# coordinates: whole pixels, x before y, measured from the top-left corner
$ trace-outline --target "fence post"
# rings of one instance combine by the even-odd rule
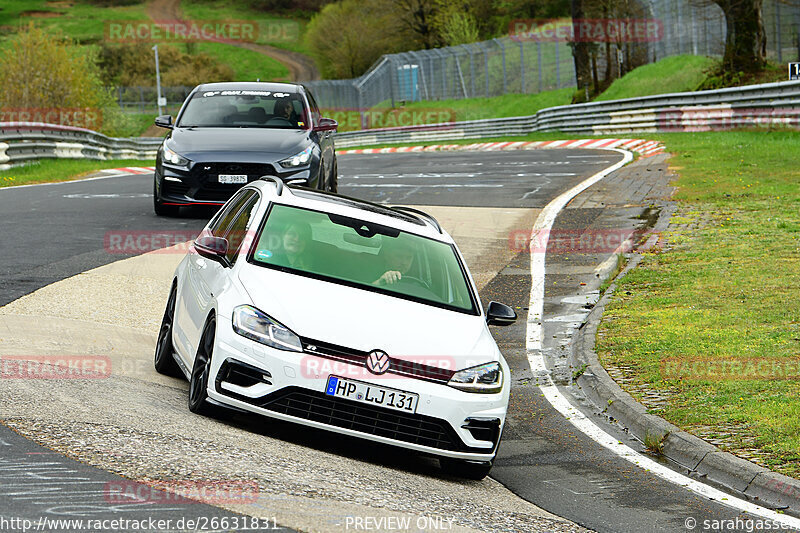
[[[470,70],[471,92],[471,97],[475,97],[476,92],[475,85],[475,73],[474,56],[471,48],[467,47],[467,45],[463,45],[467,50],[469,54],[470,62]]]
[[[492,41],[496,42],[501,49],[502,56],[503,78],[503,90],[502,94],[506,94],[507,90],[507,83],[506,60],[505,46],[497,37]]]
[[[559,47],[559,42],[557,41],[553,44],[555,44],[555,53],[556,75],[556,89],[561,88],[560,79],[560,70]]]
[[[775,39],[778,63],[782,63],[782,49],[781,26],[780,1],[775,1],[775,20],[776,32]]]
[[[537,92],[542,92],[543,88],[543,79],[542,58],[541,41],[537,41],[537,57],[538,63],[539,91]]]
[[[520,74],[521,94],[525,94],[525,81],[524,58],[524,46],[522,40],[519,41],[520,49]]]

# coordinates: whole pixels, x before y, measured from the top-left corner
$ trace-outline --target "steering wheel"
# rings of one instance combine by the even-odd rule
[[[422,287],[429,291],[431,290],[430,285],[426,282],[420,278],[408,275],[402,275],[398,283],[402,283],[407,281],[413,283]]]

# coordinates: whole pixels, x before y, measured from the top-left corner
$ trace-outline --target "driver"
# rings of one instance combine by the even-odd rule
[[[277,118],[283,118],[291,122],[294,122],[293,117],[294,111],[292,103],[289,99],[281,99],[276,102],[274,108],[274,113]]]
[[[384,268],[384,273],[376,280],[371,284],[379,286],[393,285],[401,281],[404,275],[409,274],[414,262],[414,250],[410,244],[396,239],[391,240],[393,241],[386,242],[381,250]]]

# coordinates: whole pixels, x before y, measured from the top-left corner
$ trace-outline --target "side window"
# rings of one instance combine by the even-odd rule
[[[220,237],[224,237],[227,230],[236,214],[255,192],[251,190],[242,190],[236,194],[232,200],[220,211],[212,221],[208,228],[213,236]]]
[[[224,236],[228,240],[229,246],[226,257],[231,264],[235,263],[236,258],[244,242],[249,242],[247,231],[251,224],[252,218],[256,210],[259,198],[258,194],[254,192],[245,202],[243,206],[234,217],[230,226]]]
[[[306,89],[306,95],[310,104],[313,122],[314,124],[318,124],[321,117],[321,114],[318,106],[311,92]]]

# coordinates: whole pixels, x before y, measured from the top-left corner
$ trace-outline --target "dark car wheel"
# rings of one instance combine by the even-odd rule
[[[172,335],[177,294],[177,289],[175,283],[173,285],[164,314],[159,332],[154,358],[154,364],[156,371],[162,374],[174,377],[183,377],[183,374],[177,364],[173,356],[174,350],[172,339]]]
[[[157,216],[170,216],[174,217],[178,215],[180,207],[171,205],[165,205],[159,200],[157,190],[154,182],[153,198],[154,204],[154,211]]]
[[[469,461],[440,457],[439,461],[441,469],[446,474],[466,479],[475,480],[482,480],[488,475],[493,465],[493,461],[487,461],[483,462],[475,461]]]
[[[208,321],[203,331],[191,373],[188,405],[191,412],[203,415],[208,415],[212,414],[212,407],[208,402],[207,389],[215,338],[216,322],[213,316]]]

